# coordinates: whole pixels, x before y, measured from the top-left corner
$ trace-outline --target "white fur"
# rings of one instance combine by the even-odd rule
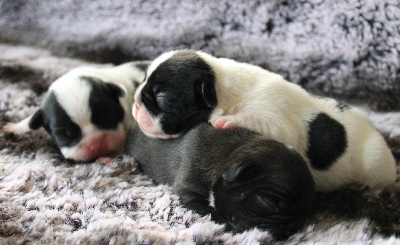
[[[279,75],[249,64],[237,62],[233,60],[222,58],[217,58],[199,51],[197,53],[210,65],[215,73],[216,79],[215,85],[218,103],[217,107],[213,111],[209,121],[214,125],[224,125],[228,127],[235,125],[242,126],[259,132],[268,137],[282,142],[293,147],[307,159],[306,154],[308,146],[308,124],[318,113],[323,112],[339,122],[344,126],[347,134],[348,145],[344,152],[328,170],[318,170],[309,165],[312,174],[316,182],[317,191],[329,191],[337,189],[351,183],[358,183],[367,185],[373,188],[381,188],[393,184],[396,178],[396,171],[395,160],[382,136],[376,131],[365,116],[357,109],[351,108],[342,112],[337,107],[337,102],[332,99],[315,97],[309,94],[299,86],[285,80]],[[175,51],[159,56],[148,71],[148,75],[156,69],[158,65],[170,58]]]
[[[215,199],[213,191],[210,191],[209,196],[209,206],[213,207],[214,209],[215,207]]]

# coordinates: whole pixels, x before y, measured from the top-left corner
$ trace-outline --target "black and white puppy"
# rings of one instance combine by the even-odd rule
[[[167,140],[147,137],[139,128],[135,122],[127,138],[126,153],[134,158],[142,172],[152,178],[155,182],[172,185],[174,193],[179,195],[182,204],[202,215],[211,214],[211,218],[216,221],[225,223],[229,229],[238,232],[254,228],[270,231],[278,239],[284,239],[299,230],[304,223],[305,219],[311,208],[315,189],[314,183],[306,162],[295,150],[286,146],[278,141],[267,139],[259,134],[243,128],[237,127],[225,130],[217,129],[206,123],[201,124],[192,129],[181,137]]]
[[[3,127],[3,131],[19,134],[44,127],[58,146],[65,158],[77,161],[90,161],[102,157],[111,157],[123,149],[127,132],[133,120],[131,109],[136,84],[143,81],[146,67],[150,62],[131,62],[119,66],[107,68],[81,67],[71,70],[52,83],[40,108],[37,112],[18,123],[8,123]]]
[[[145,80],[135,93],[135,103],[133,114],[143,132],[150,137],[165,138],[177,137],[199,123],[209,121],[214,127],[225,128],[240,126],[257,131],[269,138],[277,140],[293,147],[307,160],[318,190],[323,191],[334,190],[351,183],[359,183],[375,188],[381,188],[393,184],[396,178],[395,160],[382,136],[374,128],[365,116],[359,110],[340,103],[333,99],[312,96],[299,86],[285,80],[280,76],[259,67],[225,58],[217,58],[200,51],[179,50],[166,53],[155,59],[148,69]]]

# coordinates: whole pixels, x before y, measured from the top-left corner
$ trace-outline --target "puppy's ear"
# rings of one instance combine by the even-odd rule
[[[217,100],[215,88],[213,83],[208,81],[197,81],[195,87],[196,85],[196,91],[197,98],[198,98],[202,101],[205,106],[211,109],[215,108],[217,104]]]
[[[43,124],[43,114],[41,109],[40,109],[34,114],[33,115],[29,121],[29,128],[33,129],[31,130],[36,130],[40,128]]]
[[[115,84],[111,83],[105,83],[108,90],[113,94],[117,95],[118,97],[122,97],[126,95],[125,91],[119,86]]]
[[[248,160],[245,159],[242,161],[234,164],[225,171],[222,175],[224,182],[232,183],[233,182],[240,182],[244,180],[248,179],[248,174],[251,169],[252,162]]]
[[[138,61],[130,62],[131,66],[138,69],[143,72],[146,72],[147,68],[149,67],[152,62],[153,61],[147,60],[149,61],[145,60],[147,61]]]

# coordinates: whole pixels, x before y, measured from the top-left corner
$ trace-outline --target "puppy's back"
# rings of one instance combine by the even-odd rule
[[[178,169],[187,171],[191,168],[202,168],[210,165],[214,168],[220,169],[233,150],[241,146],[243,142],[255,137],[261,137],[258,133],[239,127],[226,130],[217,129],[208,124],[204,123],[197,126],[180,137],[172,139],[163,139],[151,138],[145,135],[134,121],[127,137],[125,152],[136,160],[144,174],[148,175],[158,183],[173,184]],[[213,179],[217,177],[212,176]]]

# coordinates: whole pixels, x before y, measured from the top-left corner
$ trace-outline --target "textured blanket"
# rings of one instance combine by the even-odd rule
[[[150,59],[167,50],[182,48],[202,49],[215,55],[229,57],[263,66],[281,74],[291,81],[300,84],[315,94],[332,96],[361,106],[376,128],[384,135],[396,158],[400,160],[400,112],[400,6],[398,1],[349,0],[345,1],[315,0],[296,1],[282,0],[249,3],[245,1],[110,1],[71,0],[55,1],[17,1],[0,1],[0,63],[0,127],[9,121],[17,122],[37,109],[50,83],[69,69],[82,65],[107,66],[127,61]],[[267,231],[253,230],[239,234],[226,233],[222,226],[183,208],[169,186],[156,186],[149,178],[137,171],[137,164],[128,156],[122,156],[107,165],[96,163],[73,163],[65,161],[49,137],[41,130],[18,136],[3,133],[0,129],[0,244],[194,244],[268,244],[274,241]],[[400,242],[400,180],[393,186],[377,192],[356,185],[328,194],[318,193],[313,210],[304,228],[283,243],[329,243],[392,244]]]
[[[122,156],[106,166],[97,162],[86,164],[69,162],[64,160],[55,145],[42,129],[20,136],[0,133],[0,244],[33,243],[43,244],[58,243],[122,244],[126,243],[155,244],[193,243],[198,244],[220,243],[235,244],[247,244],[268,243],[273,240],[267,231],[254,230],[239,234],[226,233],[222,226],[210,221],[210,217],[202,217],[182,207],[177,196],[173,194],[170,187],[154,185],[151,180],[137,171],[137,166],[133,159],[127,156]],[[356,186],[352,186],[343,190],[327,194],[318,194],[313,213],[304,229],[290,238],[288,242],[361,242],[376,241],[391,244],[400,233],[400,182],[394,186],[379,192]],[[55,78],[67,70],[80,65],[89,65],[104,66],[73,59],[52,56],[48,51],[20,46],[0,45],[0,126],[9,121],[18,121],[38,109],[47,87]],[[367,112],[374,123],[386,137],[397,157],[400,150],[400,113],[385,113]]]

